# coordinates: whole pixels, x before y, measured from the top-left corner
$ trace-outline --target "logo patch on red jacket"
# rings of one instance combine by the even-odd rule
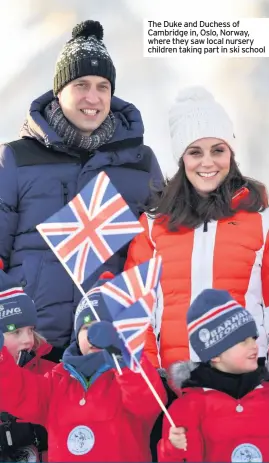
[[[67,446],[69,451],[74,455],[83,455],[89,452],[93,447],[95,442],[95,438],[94,434],[90,428],[86,426],[81,425],[76,427],[69,433],[67,441]]]
[[[262,454],[258,447],[252,444],[248,443],[244,443],[236,447],[233,452],[231,458],[231,462],[242,462],[240,463],[249,462],[262,462],[263,460]]]

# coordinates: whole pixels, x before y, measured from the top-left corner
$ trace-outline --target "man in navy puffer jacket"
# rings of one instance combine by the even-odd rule
[[[143,207],[149,200],[151,183],[157,187],[162,183],[162,174],[155,156],[151,149],[143,144],[143,124],[140,113],[135,106],[114,96],[115,82],[115,68],[103,42],[103,29],[99,22],[86,21],[73,28],[72,39],[67,42],[57,61],[54,79],[54,89],[33,102],[22,130],[20,139],[4,145],[0,149],[0,257],[4,263],[4,270],[11,275],[23,286],[25,291],[35,302],[38,312],[38,329],[54,347],[52,354],[54,360],[59,360],[63,350],[70,342],[73,320],[73,311],[81,297],[67,273],[36,230],[36,225],[42,222],[66,204],[94,177],[101,171],[105,171],[137,217],[141,214]],[[115,274],[122,270],[127,251],[126,247],[116,254],[84,284],[88,290],[106,268]]]

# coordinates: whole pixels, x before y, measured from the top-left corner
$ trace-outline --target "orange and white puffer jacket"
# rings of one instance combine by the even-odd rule
[[[239,211],[232,217],[210,222],[193,229],[182,227],[176,232],[170,232],[165,223],[161,224],[144,214],[139,219],[146,230],[134,238],[130,245],[126,263],[124,270],[140,264],[157,255],[162,255],[162,273],[155,313],[147,335],[145,350],[149,359],[156,368],[161,367],[166,368],[176,361],[184,361],[190,358],[195,361],[197,357],[189,348],[186,320],[187,311],[191,303],[202,290],[209,288],[224,289],[230,292],[231,296],[250,311],[254,317],[258,327],[260,335],[258,340],[260,357],[266,357],[268,352],[269,324],[269,207],[265,211],[252,213],[244,211]]]

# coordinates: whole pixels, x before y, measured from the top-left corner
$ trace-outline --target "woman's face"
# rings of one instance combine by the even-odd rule
[[[183,154],[183,159],[186,175],[191,184],[200,195],[205,196],[216,189],[224,180],[230,169],[231,151],[228,145],[222,140],[215,138],[204,138],[191,143]]]

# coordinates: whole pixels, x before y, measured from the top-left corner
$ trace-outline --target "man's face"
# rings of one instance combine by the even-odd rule
[[[59,92],[58,97],[60,105],[65,116],[83,135],[88,136],[100,126],[109,114],[111,101],[111,83],[105,78],[97,76],[85,76],[72,81],[68,84]]]

